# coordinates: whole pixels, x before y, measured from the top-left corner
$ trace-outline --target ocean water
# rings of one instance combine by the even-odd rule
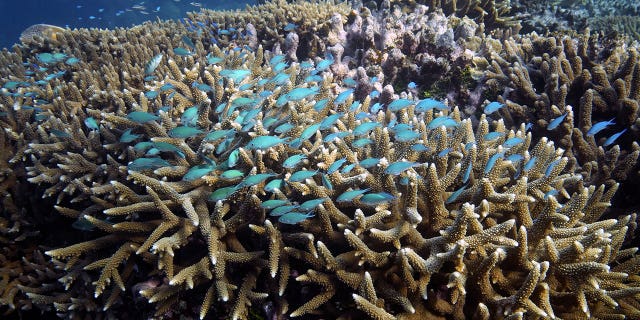
[[[0,48],[9,48],[19,40],[20,33],[28,27],[34,24],[43,23],[72,28],[105,28],[126,27],[141,23],[148,20],[163,19],[178,19],[184,17],[187,12],[198,11],[202,8],[221,10],[238,9],[243,8],[248,4],[255,4],[258,0],[214,0],[195,2],[187,0],[147,0],[143,1],[135,0],[28,0],[24,1],[6,0],[0,0],[0,25],[2,29],[0,33]]]

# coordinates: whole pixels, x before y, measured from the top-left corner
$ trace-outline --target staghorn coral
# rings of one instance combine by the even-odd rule
[[[486,55],[490,59],[477,58],[478,65],[490,64],[484,82],[488,94],[496,95],[507,104],[506,112],[500,113],[513,123],[534,122],[534,133],[538,136],[547,136],[558,142],[576,162],[589,184],[611,183],[615,180],[624,183],[637,178],[638,138],[638,104],[640,100],[640,70],[638,66],[638,49],[621,43],[585,34],[574,38],[567,36],[544,37],[533,34],[515,39],[508,39],[501,42],[487,39]],[[551,120],[563,114],[570,105],[576,112],[576,117],[564,122],[556,130],[545,129]],[[609,120],[613,117],[615,124],[605,130],[606,134],[588,135],[588,130],[597,122]],[[619,141],[621,147],[608,147],[604,145],[607,137],[626,128],[628,129]]]
[[[270,316],[405,318],[438,316],[451,318],[570,317],[637,315],[637,249],[624,247],[635,230],[635,214],[602,220],[619,185],[597,185],[576,174],[571,158],[546,137],[534,141],[533,134],[515,120],[464,119],[458,107],[422,112],[410,97],[395,98],[387,85],[377,101],[366,93],[358,99],[347,82],[334,76],[341,59],[293,62],[281,69],[278,50],[220,48],[207,41],[197,41],[191,55],[181,55],[170,49],[182,45],[182,35],[192,32],[182,24],[170,23],[110,32],[81,30],[60,35],[69,45],[58,50],[81,60],[69,69],[59,61],[50,64],[51,72],[68,72],[42,87],[27,79],[21,58],[33,63],[50,44],[24,48],[2,57],[16,67],[15,77],[25,82],[2,97],[3,129],[15,139],[10,163],[27,171],[30,183],[46,189],[39,192],[57,203],[54,210],[85,228],[84,237],[46,250],[70,294],[52,284],[36,293],[36,283],[24,287],[29,299],[45,308],[53,304],[63,316],[74,317],[73,310],[84,305],[93,313],[112,312],[132,297],[159,317],[170,318],[178,312],[185,316],[246,318],[257,312]],[[84,52],[73,48],[87,38],[113,51],[94,48]],[[269,201],[294,204],[293,214],[278,214]],[[157,69],[145,72],[145,63],[158,54],[163,58]],[[23,96],[33,90],[45,103]],[[80,296],[87,285],[93,289],[89,296]],[[569,119],[576,119],[571,108],[565,108]],[[119,39],[137,38],[134,43],[121,43]],[[489,132],[499,133],[497,139],[487,139]]]

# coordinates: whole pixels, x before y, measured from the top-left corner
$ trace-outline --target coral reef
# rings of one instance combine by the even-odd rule
[[[153,22],[129,29],[56,31],[55,39],[35,33],[22,44],[0,54],[2,81],[0,100],[1,191],[4,198],[0,233],[3,242],[1,292],[3,311],[38,309],[66,318],[279,318],[440,318],[455,319],[618,318],[639,316],[638,256],[632,244],[637,215],[623,207],[610,218],[612,201],[619,187],[637,174],[637,106],[640,80],[637,48],[587,35],[547,37],[533,35],[495,40],[470,18],[429,11],[422,5],[350,9],[344,4],[277,1],[231,13],[202,11],[181,22]],[[616,122],[602,132],[627,131],[616,142],[588,132],[613,115]],[[419,92],[450,81],[444,102]],[[485,99],[495,100],[482,111],[474,108]]]

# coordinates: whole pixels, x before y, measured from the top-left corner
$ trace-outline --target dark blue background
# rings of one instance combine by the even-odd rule
[[[0,48],[9,48],[18,41],[20,33],[30,25],[41,23],[51,24],[63,27],[77,28],[84,27],[112,28],[120,26],[127,27],[148,20],[155,20],[157,16],[161,19],[178,19],[184,17],[186,12],[201,10],[188,0],[181,0],[177,2],[173,0],[145,0],[142,5],[149,14],[145,15],[138,9],[130,9],[144,1],[134,0],[0,0]],[[255,4],[257,0],[199,0],[203,8],[222,10],[229,9],[239,9],[244,8],[246,4]],[[153,12],[157,6],[161,6],[159,12]],[[125,11],[121,15],[116,15],[120,10]],[[103,11],[99,12],[102,7]]]

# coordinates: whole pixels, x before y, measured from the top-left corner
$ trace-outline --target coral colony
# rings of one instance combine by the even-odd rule
[[[67,29],[44,25],[28,28],[20,44],[2,52],[0,110],[0,191],[2,195],[0,309],[6,316],[52,315],[72,319],[190,319],[364,319],[619,319],[640,317],[640,260],[635,247],[639,138],[640,67],[638,45],[594,34],[512,35],[520,24],[514,17],[500,16],[492,3],[449,12],[419,4],[383,1],[353,8],[344,3],[275,1],[232,12],[200,11],[180,21],[159,21],[121,30]]]

